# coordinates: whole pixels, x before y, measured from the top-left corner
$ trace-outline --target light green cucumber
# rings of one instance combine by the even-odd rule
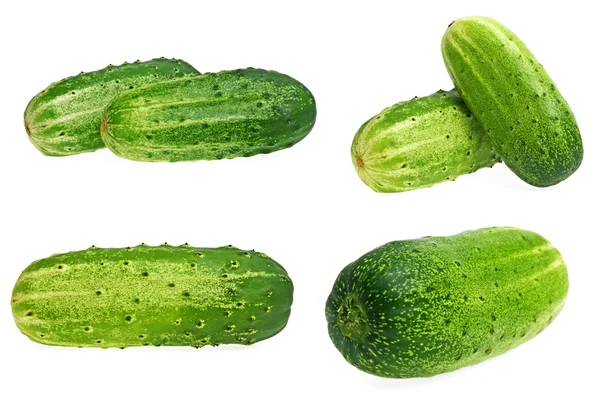
[[[476,364],[505,352],[533,338],[555,319],[565,304],[569,284],[566,266],[558,250],[539,234],[515,228],[502,227],[482,229],[445,237],[425,237],[420,239],[390,242],[369,252],[343,269],[337,278],[326,305],[326,316],[332,341],[349,363],[364,371],[380,376],[402,378],[431,376]]]
[[[447,91],[440,90],[432,95],[398,103],[386,109],[363,124],[355,136],[352,144],[351,153],[354,166],[361,180],[376,192],[400,192],[429,187],[445,181],[454,180],[459,176],[473,172],[484,167],[490,167],[499,161],[499,157],[491,148],[491,144],[480,125],[467,108],[455,90]]]
[[[93,151],[105,147],[100,135],[101,121],[104,108],[116,95],[142,85],[171,79],[200,74],[191,65],[181,60],[160,58],[144,62],[125,63],[118,66],[111,65],[101,70],[79,74],[54,83],[38,94],[31,100],[25,111],[24,118],[25,128],[30,140],[39,151],[48,156],[64,156]]]
[[[34,262],[22,272],[13,290],[11,303],[13,315],[18,328],[33,341],[48,345],[108,348],[153,345],[203,346],[225,344],[251,344],[273,336],[284,328],[289,318],[293,292],[292,282],[282,266],[262,253],[242,250],[230,246],[219,248],[198,248],[187,245],[176,247],[165,244],[157,247],[142,245],[135,247],[116,249],[91,248],[87,250],[54,255]]]
[[[222,159],[268,153],[290,147],[304,138],[311,130],[315,122],[316,114],[315,102],[311,93],[304,85],[290,77],[277,72],[250,68],[231,71],[225,71],[150,85],[126,92],[114,99],[105,111],[102,126],[102,137],[108,148],[121,157],[138,161],[182,161]]]
[[[554,185],[568,177],[577,170],[583,159],[583,147],[579,129],[572,111],[543,67],[518,37],[497,21],[486,17],[467,17],[454,21],[447,30],[442,41],[442,54],[449,73],[462,98],[486,131],[494,148],[508,167],[524,181],[534,186],[543,187]]]

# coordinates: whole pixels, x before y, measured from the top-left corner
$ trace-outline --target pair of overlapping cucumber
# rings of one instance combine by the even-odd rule
[[[32,143],[45,155],[62,156],[94,151],[105,146],[121,157],[139,161],[181,161],[229,158],[273,152],[292,146],[304,138],[313,127],[316,116],[315,100],[309,90],[299,82],[290,77],[277,72],[251,68],[201,74],[185,61],[160,58],[144,62],[128,63],[70,77],[51,85],[32,99],[24,113],[25,128]]]
[[[520,178],[527,183],[539,187],[555,185],[568,177],[578,169],[583,157],[583,147],[579,129],[572,111],[545,70],[519,38],[496,20],[484,17],[467,17],[455,21],[448,28],[442,40],[442,52],[445,63],[456,89],[396,104],[386,109],[365,123],[356,134],[352,146],[352,159],[360,178],[376,192],[401,192],[434,185],[500,162],[504,163]]]

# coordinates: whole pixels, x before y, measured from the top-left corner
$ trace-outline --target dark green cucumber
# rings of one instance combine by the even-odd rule
[[[577,170],[583,159],[583,147],[579,129],[572,111],[542,66],[517,36],[495,20],[484,17],[467,17],[453,22],[446,31],[442,43],[442,53],[447,68],[462,98],[485,129],[495,150],[510,169],[527,183],[540,187],[551,186],[565,179]]]
[[[351,150],[353,163],[361,180],[375,191],[382,192],[400,192],[429,187],[442,182],[455,179],[464,174],[471,173],[483,167],[490,167],[499,161],[499,157],[491,148],[491,144],[480,125],[454,90],[446,92],[441,90],[429,96],[398,103],[386,109],[366,122],[355,135]]]
[[[446,237],[425,237],[420,239],[390,242],[366,254],[346,267],[338,276],[326,305],[326,313],[331,340],[349,363],[364,371],[380,376],[402,378],[431,376],[475,364],[503,353],[536,336],[557,316],[565,302],[569,285],[566,266],[560,254],[547,240],[535,233],[514,228],[488,228]]]
[[[140,161],[172,161],[209,160],[253,155],[261,153],[268,153],[290,147],[305,137],[313,127],[316,116],[315,100],[309,90],[299,82],[278,72],[250,68],[231,71],[225,71],[150,85],[129,91],[116,98],[106,109],[102,125],[102,136],[108,148],[120,157]]]
[[[49,345],[88,347],[124,347],[146,345],[172,345],[200,347],[206,345],[231,344],[250,344],[273,336],[284,328],[289,318],[293,292],[292,282],[282,266],[262,253],[242,250],[230,246],[219,248],[198,248],[185,245],[176,247],[165,245],[155,247],[141,245],[133,248],[111,249],[91,248],[87,250],[56,255],[34,262],[22,272],[13,290],[12,299],[12,312],[18,328],[33,341]]]
[[[145,84],[199,74],[192,66],[181,60],[160,58],[144,62],[125,63],[118,66],[109,66],[101,70],[80,74],[54,83],[34,97],[27,106],[24,116],[25,129],[33,145],[44,154],[50,156],[63,156],[93,151],[105,147],[100,135],[101,120],[104,108],[115,96],[123,92]]]

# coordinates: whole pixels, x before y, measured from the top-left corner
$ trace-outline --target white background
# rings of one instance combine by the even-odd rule
[[[1,396],[40,398],[152,397],[265,398],[320,396],[354,398],[448,398],[599,397],[597,383],[599,348],[598,283],[600,279],[598,255],[599,114],[598,109],[598,20],[591,1],[545,2],[535,6],[525,1],[482,1],[342,2],[178,1],[104,2],[13,2],[1,12],[2,59],[0,108],[2,127],[0,232],[2,261],[0,287]],[[502,225],[526,228],[542,234],[560,249],[569,268],[571,287],[566,308],[554,323],[538,337],[506,354],[465,369],[428,379],[392,380],[368,375],[347,364],[328,338],[323,306],[338,272],[362,254],[386,242]],[[75,349],[46,347],[29,341],[13,324],[9,303],[12,287],[22,269],[35,259],[91,246],[116,247],[163,242],[211,247],[228,244],[263,251],[285,266],[296,285],[295,300],[289,324],[281,334],[250,347],[184,348]],[[502,164],[436,187],[398,194],[377,194],[359,181],[348,154],[353,135],[364,121],[393,103],[452,87],[442,61],[439,43],[448,23],[466,15],[487,15],[502,21],[526,43],[553,78],[579,120],[586,156],[579,171],[557,186],[541,190],[525,185]],[[106,150],[64,158],[45,158],[28,142],[21,116],[30,98],[52,82],[77,73],[137,59],[145,60],[159,56],[183,58],[204,72],[253,66],[277,70],[299,79],[314,93],[319,112],[313,133],[292,149],[246,159],[170,164],[137,163],[118,158]]]

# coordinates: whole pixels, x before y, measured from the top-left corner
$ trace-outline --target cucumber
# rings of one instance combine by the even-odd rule
[[[64,156],[93,151],[105,147],[100,135],[101,120],[104,108],[116,95],[144,84],[199,74],[192,66],[181,60],[160,58],[144,62],[125,63],[118,66],[109,66],[101,70],[80,74],[54,83],[38,94],[29,102],[24,114],[25,128],[30,140],[39,151],[48,156]]]
[[[397,378],[426,377],[472,365],[501,354],[536,336],[557,316],[565,302],[569,285],[566,266],[559,252],[547,240],[535,233],[515,228],[502,227],[481,229],[446,237],[425,237],[420,239],[390,242],[366,254],[342,270],[327,301],[326,312],[330,338],[347,361],[361,370],[380,376]]]
[[[442,45],[443,58],[449,73],[461,96],[486,131],[494,148],[508,167],[524,181],[534,186],[543,187],[554,185],[565,179],[577,170],[583,159],[583,147],[579,129],[572,111],[542,66],[517,36],[495,20],[484,17],[470,17],[457,20],[450,25],[443,38]]]
[[[293,285],[284,268],[272,259],[259,252],[241,250],[230,246],[218,248],[198,248],[185,245],[177,247],[168,245],[154,247],[143,244],[134,248],[104,249],[93,247],[87,250],[54,255],[32,263],[21,274],[12,292],[12,311],[17,327],[33,341],[48,345],[107,348],[154,345],[188,346],[201,347],[206,345],[235,344],[249,345],[273,336],[284,328],[288,320],[292,303]]]
[[[484,167],[490,167],[499,161],[499,157],[491,148],[491,144],[480,125],[467,108],[455,90],[447,91],[440,90],[432,95],[398,103],[386,109],[363,124],[355,136],[352,144],[351,153],[354,166],[359,176],[364,183],[377,192],[400,192],[429,187],[448,180],[455,180],[458,176],[473,172]]]
[[[138,161],[171,161],[210,160],[268,153],[290,147],[305,137],[313,127],[316,116],[315,100],[309,90],[299,82],[278,72],[250,68],[246,69],[205,74],[197,77],[180,79],[141,87],[122,94],[112,101],[105,111],[102,124],[102,137],[107,147],[120,157]]]

